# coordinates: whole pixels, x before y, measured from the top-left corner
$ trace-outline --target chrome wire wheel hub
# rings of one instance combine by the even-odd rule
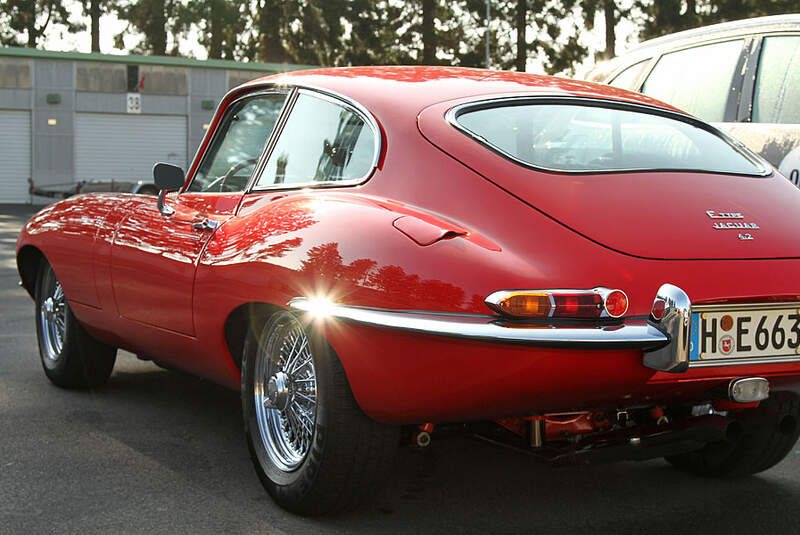
[[[44,345],[44,356],[51,361],[56,361],[60,357],[64,346],[64,342],[66,334],[66,323],[67,309],[66,300],[60,283],[56,280],[49,295],[42,303],[40,313],[40,320]]]
[[[297,319],[289,318],[275,325],[264,344],[260,344],[255,363],[254,386],[254,400],[259,431],[267,453],[272,463],[282,471],[289,472],[295,469],[303,462],[311,447],[316,419],[317,395],[316,373],[310,342],[303,327]]]

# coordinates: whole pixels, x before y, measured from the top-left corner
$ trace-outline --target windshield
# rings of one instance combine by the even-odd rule
[[[766,169],[756,158],[740,150],[709,127],[658,114],[595,104],[515,102],[504,101],[498,105],[465,108],[455,114],[455,123],[481,142],[508,158],[533,167],[564,172],[596,172],[658,170],[687,170],[764,176]]]

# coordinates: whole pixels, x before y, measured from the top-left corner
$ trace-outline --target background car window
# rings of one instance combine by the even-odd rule
[[[800,36],[775,36],[765,38],[762,46],[761,57],[758,70],[753,107],[753,122],[770,123],[800,123]]]
[[[642,72],[649,62],[649,58],[648,60],[643,60],[628,67],[619,73],[608,85],[624,89],[633,90],[637,89],[634,86],[639,76]]]
[[[358,115],[342,106],[301,92],[272,152],[265,168],[257,183],[257,188],[280,184],[294,184],[318,182],[332,182],[359,179],[366,176],[373,164],[375,140],[372,131]]]
[[[734,72],[742,50],[743,40],[735,40],[696,47],[665,54],[661,57],[642,87],[642,92],[676,107],[709,122],[722,122]]]
[[[528,104],[513,106],[504,106],[466,112],[457,117],[457,123],[479,137],[479,140],[509,156],[535,167],[564,171],[598,171],[663,169],[678,170],[699,170],[743,174],[761,174],[761,169],[722,138],[708,131],[685,122],[653,114],[594,106],[583,106],[567,104]]]
[[[246,187],[261,154],[280,114],[286,95],[282,93],[274,93],[247,99],[233,105],[226,115],[219,127],[211,146],[187,191],[243,191]]]

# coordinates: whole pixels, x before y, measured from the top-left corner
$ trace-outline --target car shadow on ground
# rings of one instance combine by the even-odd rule
[[[680,473],[661,460],[558,468],[540,464],[530,457],[465,436],[438,439],[424,451],[401,446],[393,473],[378,496],[361,510],[330,518],[303,520],[293,517],[286,530],[299,522],[307,528],[325,532],[333,528],[348,530],[362,528],[371,532],[438,531],[479,531],[502,532],[574,530],[672,533],[690,526],[704,533],[730,531],[731,525],[744,532],[784,532],[787,520],[800,526],[800,514],[796,506],[800,485],[775,473],[732,480],[703,479]],[[230,485],[231,490],[246,481],[255,501],[279,518],[281,514],[262,492],[251,469],[241,429],[241,414],[238,394],[191,376],[159,370],[123,371],[116,372],[107,386],[96,392],[114,407],[136,407],[136,411],[161,422],[149,424],[150,434],[132,433],[131,425],[120,426],[106,416],[88,423],[194,483],[205,486],[209,493],[218,493]],[[215,474],[214,464],[227,464],[229,469]],[[797,455],[785,462],[797,466]]]

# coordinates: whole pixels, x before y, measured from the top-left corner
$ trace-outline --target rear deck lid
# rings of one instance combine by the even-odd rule
[[[445,103],[426,108],[419,116],[419,129],[429,141],[524,202],[589,239],[622,253],[652,259],[743,259],[800,257],[800,191],[747,149],[707,124],[668,110],[594,99],[518,97],[461,104]]]

